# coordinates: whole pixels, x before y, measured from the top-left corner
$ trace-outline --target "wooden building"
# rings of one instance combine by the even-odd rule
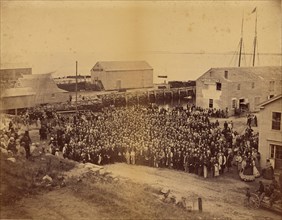
[[[264,168],[266,161],[266,159],[270,159],[274,169],[278,169],[282,170],[282,126],[281,122],[282,106],[282,94],[274,97],[260,104],[259,121],[258,120],[259,126],[259,151],[261,154],[261,164]]]
[[[35,105],[35,93],[32,88],[28,87],[24,87],[26,88],[14,88],[6,89],[1,95],[1,101],[0,110],[9,110],[16,109],[14,110],[25,108],[34,107]]]
[[[258,111],[257,105],[262,102],[276,95],[281,94],[282,86],[282,67],[280,66],[274,67],[243,67],[221,68],[211,68],[196,80],[196,105],[205,108],[214,108],[226,110],[228,107],[229,115],[233,115],[237,109],[249,111]]]
[[[153,88],[153,69],[147,62],[143,61],[101,61],[96,63],[94,67],[91,70],[91,81],[93,84],[97,83],[102,83],[103,88],[106,90],[134,89],[139,88]]]
[[[69,94],[64,90],[58,88],[51,75],[51,73],[46,73],[48,74],[41,74],[25,75],[21,78],[19,78],[16,84],[17,89],[18,88],[27,87],[31,87],[32,89],[35,93],[35,103],[38,104],[56,103],[69,101],[68,100],[69,98]]]

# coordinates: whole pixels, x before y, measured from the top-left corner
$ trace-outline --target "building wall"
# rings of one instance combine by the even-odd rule
[[[45,104],[50,103],[48,104],[54,103],[67,102],[69,99],[69,93],[65,92],[63,92],[57,93],[59,92],[54,93],[50,92],[51,93],[46,93],[37,95],[35,99],[36,100],[36,104]]]
[[[258,120],[259,128],[259,151],[261,154],[261,164],[263,168],[265,166],[266,158],[271,158],[270,145],[272,144],[277,145],[281,145],[282,147],[282,130],[277,130],[273,130],[272,127],[272,112],[282,112],[281,105],[282,107],[282,100],[280,97],[280,99],[268,104],[264,107],[265,108],[260,110],[259,115],[259,122]],[[282,129],[282,123],[281,125],[280,124],[281,128]]]
[[[222,108],[225,102],[223,95],[224,95],[223,91],[223,87],[221,91],[216,90],[216,82],[208,82],[206,83],[201,80],[197,80],[196,85],[196,105],[205,108],[209,108],[209,100],[212,99],[213,99],[213,108],[218,108],[216,109]],[[222,85],[223,86],[224,86],[223,82]]]
[[[144,88],[153,87],[153,70],[134,70],[130,71],[91,71],[92,83],[94,83],[96,79],[97,80],[101,80],[106,91],[107,90],[125,89],[134,88]]]
[[[5,97],[1,99],[1,105],[0,109],[3,110],[15,109],[24,108],[34,107],[35,105],[35,95],[27,95],[29,96],[25,96],[9,97]]]
[[[256,76],[251,79],[246,80],[245,81],[243,77],[242,80],[234,82],[231,80],[224,78],[224,71],[220,72],[214,72],[211,70],[201,76],[196,82],[196,105],[205,108],[209,108],[209,100],[213,98],[213,108],[229,109],[229,115],[233,115],[235,113],[235,109],[233,103],[233,99],[234,101],[235,107],[239,108],[239,100],[242,99],[249,103],[249,110],[253,112],[259,110],[258,104],[268,99],[269,99],[270,95],[274,96],[282,93],[282,80],[274,80],[264,79],[258,76]],[[221,82],[221,91],[216,91],[216,82]],[[275,82],[272,85],[270,81]],[[240,89],[237,88],[240,83]]]

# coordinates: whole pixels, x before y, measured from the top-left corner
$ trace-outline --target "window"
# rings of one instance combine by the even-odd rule
[[[54,92],[52,95],[51,93],[51,97],[54,98],[55,96]]]
[[[224,76],[227,80],[228,78],[228,71],[224,71]]]
[[[275,130],[280,130],[281,120],[281,113],[279,112],[272,112],[272,129]]]
[[[209,108],[213,108],[213,99],[209,99]]]
[[[237,85],[237,90],[240,90],[240,84]]]
[[[216,90],[221,91],[221,83],[217,82],[216,85]]]
[[[237,100],[236,99],[232,99],[232,106],[233,110],[235,108],[237,108]]]
[[[255,84],[256,83],[252,82],[252,88],[255,88]]]
[[[276,146],[275,159],[277,159],[281,160],[282,158],[282,147],[277,145]]]

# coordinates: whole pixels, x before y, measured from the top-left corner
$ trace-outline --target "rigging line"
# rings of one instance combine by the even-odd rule
[[[231,66],[232,60],[233,62],[234,54],[235,53],[233,53],[231,58],[229,62],[229,65],[227,66]],[[236,51],[235,52],[236,54]]]
[[[258,50],[259,52],[258,47],[258,39],[257,42],[257,57],[258,65],[260,65],[259,53]]]
[[[245,67],[247,65],[246,62],[246,57],[244,44],[243,42],[242,47],[243,55],[245,56],[241,57],[244,59]]]
[[[229,66],[231,66],[231,62],[232,63],[236,53],[236,51],[235,51],[232,56],[229,63]]]
[[[234,58],[235,66],[236,66],[237,59],[236,61],[235,57],[237,57],[238,49],[240,46],[240,41],[235,51],[234,52],[229,65],[230,66]]]

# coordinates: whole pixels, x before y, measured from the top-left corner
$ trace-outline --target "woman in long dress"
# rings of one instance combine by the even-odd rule
[[[254,181],[255,179],[255,177],[253,173],[253,167],[252,158],[245,157],[242,162],[242,168],[239,174],[239,175],[241,179],[241,180],[249,182],[250,181]]]
[[[252,162],[253,166],[253,174],[255,177],[256,178],[260,177],[260,174],[256,166],[255,160],[254,157]]]

